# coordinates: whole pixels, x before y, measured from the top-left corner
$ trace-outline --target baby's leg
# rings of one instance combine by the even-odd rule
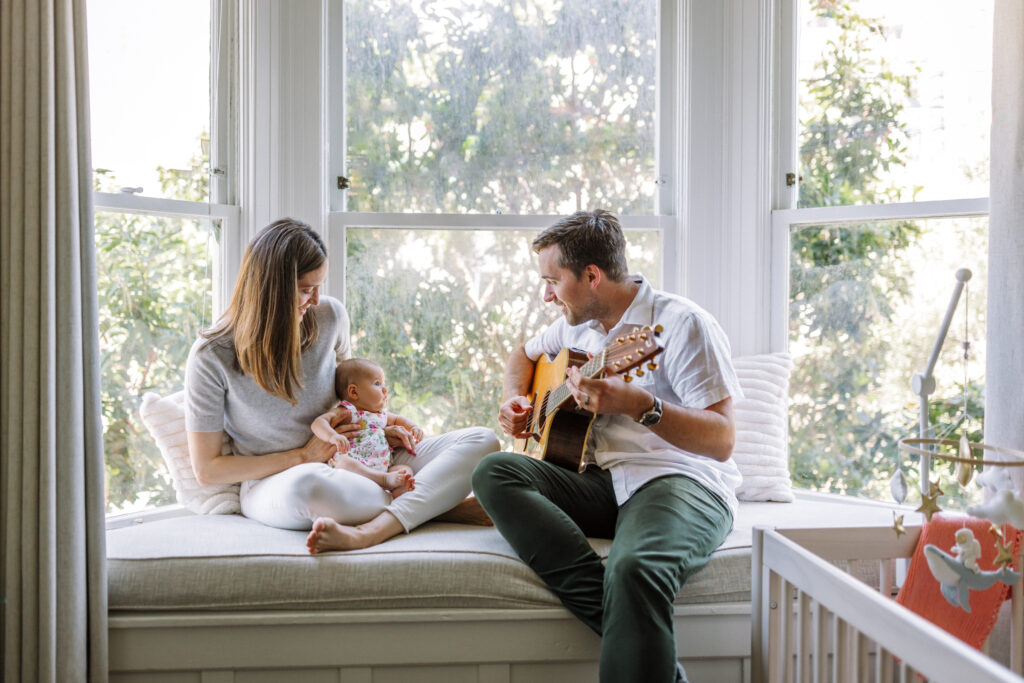
[[[415,488],[415,482],[412,468],[406,465],[394,465],[388,469],[387,476],[387,488],[391,491],[392,497],[395,498]]]

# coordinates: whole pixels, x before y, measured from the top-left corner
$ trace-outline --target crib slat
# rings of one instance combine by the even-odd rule
[[[770,640],[772,644],[768,653],[764,653],[768,658],[768,681],[781,681],[784,674],[784,663],[787,655],[783,647],[784,643],[774,643],[773,635],[780,640],[785,638],[782,619],[783,603],[782,597],[783,591],[783,581],[781,576],[775,572],[770,572],[768,583],[768,600],[770,608],[768,617]]]
[[[879,560],[879,592],[886,597],[892,597],[893,593],[893,562],[889,559]]]
[[[857,675],[858,683],[870,683],[870,668],[868,663],[868,659],[870,643],[869,639],[862,633],[858,631],[856,633],[857,667]]]
[[[876,651],[876,675],[875,680],[879,683],[893,683],[893,673],[895,664],[895,660],[890,653],[878,643]]]
[[[837,615],[833,613],[834,631],[834,644],[832,680],[836,683],[849,683],[850,661],[848,630],[848,623]]]
[[[810,683],[812,679],[811,667],[813,642],[813,624],[811,618],[811,599],[809,595],[801,591],[798,598],[797,629],[798,634],[796,644],[797,649],[796,674],[796,680],[800,683]]]
[[[814,683],[828,683],[828,649],[827,626],[829,619],[828,610],[819,603],[815,602],[814,607],[815,630]]]
[[[778,607],[782,612],[784,641],[781,648],[784,654],[783,671],[783,680],[787,683],[793,683],[794,677],[794,661],[793,656],[796,650],[794,635],[794,604],[792,598],[794,588],[792,584],[783,581],[782,599]]]

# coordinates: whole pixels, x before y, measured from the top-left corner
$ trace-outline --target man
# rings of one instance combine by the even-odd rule
[[[662,325],[664,351],[657,359],[658,368],[628,383],[619,375],[589,379],[572,366],[567,373],[567,384],[577,404],[597,415],[589,438],[585,468],[581,473],[513,453],[491,453],[475,469],[472,486],[480,503],[521,558],[534,569],[569,610],[603,638],[600,662],[601,682],[610,683],[686,680],[677,664],[673,626],[673,600],[685,580],[705,563],[730,530],[737,502],[733,491],[742,479],[731,457],[735,433],[731,398],[742,396],[731,364],[728,340],[709,313],[682,297],[654,290],[642,276],[627,275],[624,238],[617,218],[604,210],[576,213],[542,232],[533,242],[544,284],[544,300],[562,308],[563,317],[513,352],[507,363],[499,424],[506,433],[522,439],[531,431],[529,392],[537,359],[544,353],[553,356],[566,346],[596,354],[635,327]],[[586,537],[614,538],[606,567],[586,541]]]

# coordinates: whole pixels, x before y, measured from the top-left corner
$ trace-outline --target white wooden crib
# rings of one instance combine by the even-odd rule
[[[908,527],[905,536],[897,537],[891,530],[868,527],[837,529],[775,529],[761,526],[754,529],[752,552],[752,683],[792,681],[822,683],[916,681],[958,682],[1021,681],[1024,609],[1020,582],[1013,588],[1010,623],[1010,663],[1012,671],[892,600],[896,563],[912,558],[922,527]],[[877,590],[853,575],[864,576],[865,565],[874,565],[865,573],[877,574]],[[833,563],[846,565],[846,572]]]

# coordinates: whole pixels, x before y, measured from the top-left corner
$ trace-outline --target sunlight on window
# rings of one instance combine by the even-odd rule
[[[208,156],[208,149],[200,149],[210,130],[210,0],[177,0],[173,2],[139,2],[135,0],[89,0],[88,11],[91,130],[93,166],[111,189],[156,197],[178,198],[175,186],[161,182],[159,169],[176,176],[204,175],[209,171],[202,158]],[[189,198],[208,202],[208,196]]]
[[[516,344],[527,340],[560,315],[555,307],[542,301],[540,280],[530,243],[537,231],[484,231],[367,229],[347,229],[346,306],[353,324],[353,346],[355,355],[370,355],[386,369],[393,408],[433,433],[474,425],[494,425],[499,404],[505,361]],[[627,231],[628,261],[631,271],[643,273],[657,288],[661,269],[658,231]]]

